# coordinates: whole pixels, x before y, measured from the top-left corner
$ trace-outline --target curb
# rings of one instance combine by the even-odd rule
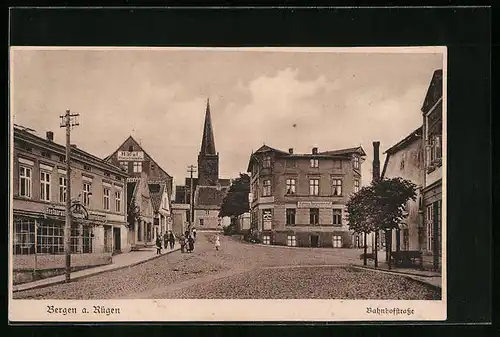
[[[180,250],[180,248],[176,248],[163,254],[159,255],[154,255],[151,257],[131,264],[108,269],[85,275],[75,277],[70,279],[70,282],[87,278],[93,276],[103,274],[103,273],[115,271],[131,267],[136,266],[143,263],[148,262],[153,260]],[[36,285],[28,288],[22,289],[13,290],[13,293],[15,293],[29,290],[38,289],[60,284],[67,283],[63,280],[61,281],[57,281],[47,284]]]
[[[429,278],[434,276],[423,276],[407,273],[394,271],[390,271],[381,269],[377,269],[373,268],[351,264],[348,266],[355,268],[377,272],[402,276],[405,277],[410,278],[413,280],[428,286],[432,287],[440,291],[442,290],[442,285],[440,286],[427,282],[424,280],[420,278],[423,278],[427,277]]]
[[[438,277],[442,276],[440,275],[421,275],[415,274],[408,272],[396,270],[389,270],[380,268],[380,269],[374,267],[368,266],[358,265],[354,265],[352,266],[357,266],[361,268],[366,269],[384,272],[397,274],[411,276],[427,278]]]

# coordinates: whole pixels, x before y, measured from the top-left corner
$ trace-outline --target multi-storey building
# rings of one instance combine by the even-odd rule
[[[443,113],[442,104],[443,82],[443,73],[441,68],[434,72],[421,110],[423,114],[423,140],[426,154],[424,172],[423,202],[425,221],[425,250],[433,255],[433,263],[436,270],[441,268],[441,249],[442,199],[442,139],[443,129],[442,125]]]
[[[138,216],[129,216],[129,226],[131,233],[130,237],[131,243],[134,247],[140,248],[141,246],[154,244],[156,237],[172,229],[171,206],[172,184],[173,180],[171,176],[156,163],[153,159],[132,136],[129,136],[106,160],[114,165],[119,166],[129,175],[127,183],[131,191],[135,191],[135,195],[129,195],[131,201],[139,198],[144,202],[133,204]],[[153,210],[152,219],[149,211],[150,205],[147,203],[150,202]]]
[[[46,138],[42,138],[26,130],[15,127],[13,141],[13,169],[12,173],[13,185],[13,244],[12,251],[15,256],[36,254],[41,261],[47,255],[64,254],[64,232],[66,209],[66,198],[70,198],[74,207],[71,234],[71,254],[84,254],[122,252],[130,249],[127,240],[126,205],[126,182],[127,174],[117,167],[72,145],[71,150],[71,196],[66,195],[67,180],[65,146],[53,142],[53,132],[47,132]]]
[[[361,166],[366,154],[361,147],[333,151],[319,152],[315,147],[310,154],[295,154],[291,148],[287,153],[265,145],[251,155],[247,171],[251,174],[251,227],[260,231],[262,243],[295,246],[324,247],[351,247],[355,240],[346,223],[345,205],[351,193],[355,192],[361,187]]]

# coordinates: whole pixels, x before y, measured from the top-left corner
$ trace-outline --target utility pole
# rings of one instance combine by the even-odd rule
[[[193,229],[192,228],[192,225],[194,221],[194,204],[193,185],[193,173],[197,172],[196,171],[196,166],[192,165],[188,166],[188,171],[190,174],[190,207],[189,226],[189,230]]]
[[[70,282],[71,262],[71,224],[72,220],[71,207],[71,174],[70,157],[71,147],[70,138],[71,128],[79,125],[76,118],[80,114],[73,114],[67,109],[65,115],[61,116],[61,123],[60,127],[64,127],[66,130],[66,196],[66,218],[64,230],[65,265],[65,281]]]

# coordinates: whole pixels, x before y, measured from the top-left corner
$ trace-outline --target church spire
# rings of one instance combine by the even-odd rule
[[[210,110],[209,98],[207,98],[207,102],[205,119],[204,126],[203,135],[200,153],[202,155],[216,155],[214,136],[213,131],[211,119]]]

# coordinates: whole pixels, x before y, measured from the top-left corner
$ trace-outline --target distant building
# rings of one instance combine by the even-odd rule
[[[149,206],[145,202],[143,208],[140,208],[140,213],[143,219],[138,221],[136,225],[133,220],[129,225],[133,235],[131,236],[132,244],[138,248],[143,245],[153,245],[157,236],[169,230],[169,226],[172,222],[170,211],[173,179],[165,170],[161,168],[133,137],[129,136],[116,151],[105,159],[111,163],[122,168],[130,176],[127,180],[130,189],[134,191],[138,183],[138,194],[135,198],[148,198],[153,208],[152,219],[150,224]]]
[[[179,237],[188,229],[190,209],[190,205],[186,203],[179,204],[174,202],[171,206],[172,207],[171,211],[172,215],[172,231],[175,235]]]
[[[393,241],[392,250],[409,250],[420,251],[425,250],[423,243],[424,230],[423,225],[422,190],[423,189],[424,155],[422,137],[422,127],[419,127],[402,140],[390,148],[385,152],[386,157],[382,173],[382,179],[386,178],[388,179],[400,177],[411,181],[417,186],[416,197],[415,201],[409,200],[405,206],[406,210],[406,217],[400,226],[400,230],[393,231]]]
[[[437,270],[441,269],[442,241],[442,177],[442,123],[443,115],[442,104],[443,82],[443,73],[441,69],[435,71],[432,78],[421,110],[423,114],[423,138],[426,156],[425,161],[424,176],[423,202],[425,221],[425,250],[433,255],[434,268]]]
[[[210,105],[207,99],[205,119],[202,139],[200,151],[198,157],[198,177],[192,180],[193,197],[191,197],[191,178],[185,178],[185,186],[177,186],[175,200],[176,204],[189,204],[193,203],[193,214],[188,213],[188,222],[190,216],[194,227],[200,229],[218,229],[222,228],[223,222],[218,216],[222,203],[231,183],[231,179],[219,179],[219,154],[216,150],[214,136],[211,119]]]
[[[126,205],[127,195],[126,183],[127,173],[119,168],[73,145],[71,149],[71,197],[66,194],[68,179],[66,168],[66,147],[53,142],[53,132],[47,132],[46,139],[16,127],[14,131],[12,180],[13,184],[13,241],[14,267],[25,256],[36,254],[40,266],[50,260],[57,259],[55,255],[64,255],[64,232],[67,198],[71,198],[73,218],[71,233],[71,253],[86,255],[125,252],[131,250],[127,239]],[[61,257],[62,267],[65,258]]]
[[[332,151],[319,152],[315,147],[310,154],[295,154],[291,148],[287,153],[265,145],[251,155],[247,171],[251,173],[251,227],[261,232],[263,243],[293,246],[322,247],[350,247],[356,244],[356,237],[348,229],[345,206],[350,194],[357,191],[361,184],[361,165],[366,154],[361,147]]]

